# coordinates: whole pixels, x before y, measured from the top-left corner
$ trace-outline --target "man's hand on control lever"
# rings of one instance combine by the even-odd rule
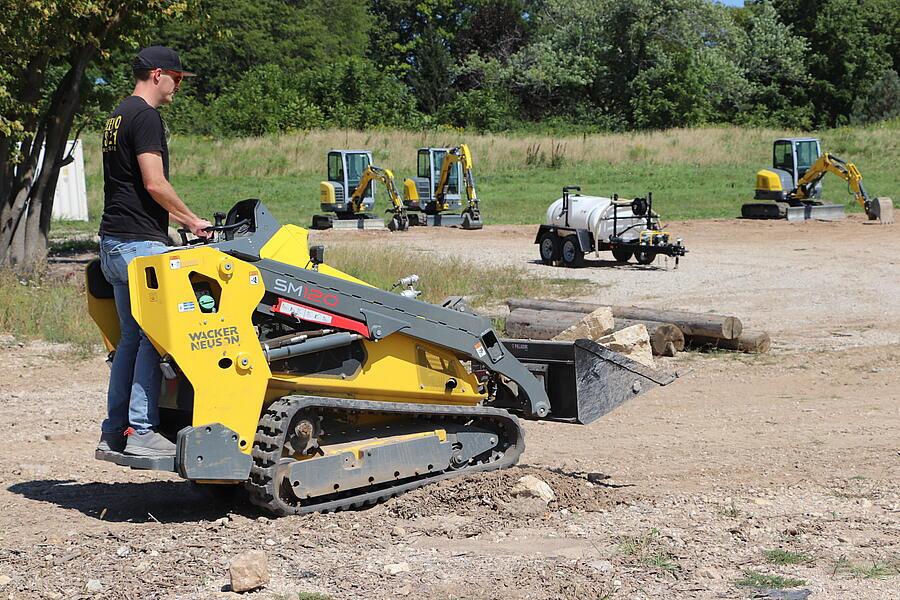
[[[211,227],[213,225],[208,221],[201,218],[197,218],[188,224],[186,228],[190,229],[191,233],[197,237],[202,238],[208,238],[212,235],[212,231],[205,231],[205,228]]]

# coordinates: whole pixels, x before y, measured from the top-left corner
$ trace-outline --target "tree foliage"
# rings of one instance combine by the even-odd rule
[[[660,128],[722,122],[804,128],[894,118],[900,110],[900,13],[894,0],[750,0],[740,9],[705,0],[365,0],[353,3],[335,0],[0,0],[0,263],[32,263],[45,253],[52,197],[65,140],[82,124],[96,125],[133,86],[129,65],[138,46],[158,42],[179,50],[186,65],[199,73],[163,111],[172,130],[213,136],[256,135],[319,127],[427,127],[448,125],[494,131],[530,127],[550,127],[581,131]],[[44,164],[37,164],[41,147],[48,148]]]
[[[0,265],[11,265],[25,270],[41,262],[46,252],[54,192],[70,130],[92,85],[87,76],[90,68],[113,50],[134,45],[141,30],[156,20],[184,13],[189,7],[186,1],[140,0],[126,3],[109,0],[1,0],[0,5],[0,131]]]

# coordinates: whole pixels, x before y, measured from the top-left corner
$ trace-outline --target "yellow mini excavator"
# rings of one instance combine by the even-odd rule
[[[832,173],[846,181],[851,192],[870,220],[877,220],[882,223],[893,223],[893,201],[889,198],[870,198],[862,183],[862,176],[856,166],[828,153],[821,153],[819,140],[815,138],[783,138],[775,141],[773,148],[773,168],[757,171],[755,199],[768,201],[759,203],[747,203],[742,206],[742,218],[775,219],[786,218],[790,221],[814,219],[819,220],[838,220],[844,218],[844,206],[840,204],[826,204],[817,200],[821,195],[821,181],[827,173]]]
[[[481,229],[483,225],[475,184],[472,155],[466,144],[451,148],[420,147],[417,154],[417,177],[404,180],[404,202],[410,214],[410,224],[455,227],[466,229]],[[463,209],[462,195],[464,191],[467,203]],[[451,212],[462,209],[460,213]]]
[[[375,182],[381,182],[385,187],[392,206],[385,211],[393,213],[386,226],[392,231],[407,229],[409,222],[404,204],[396,188],[393,174],[390,170],[372,165],[372,157],[370,151],[360,150],[333,150],[328,153],[328,181],[320,182],[320,206],[324,214],[314,215],[312,222],[312,229],[384,229],[383,218],[371,213],[375,203]]]
[[[513,465],[525,448],[520,418],[586,425],[637,394],[672,381],[674,376],[655,371],[585,339],[572,342],[500,339],[489,320],[462,309],[450,300],[439,306],[416,300],[414,295],[381,290],[325,264],[321,245],[309,249],[306,230],[292,225],[280,226],[260,200],[243,200],[225,214],[217,213],[211,239],[187,241],[163,254],[133,259],[128,268],[132,314],[161,355],[160,432],[176,442],[175,457],[143,457],[97,450],[98,459],[133,468],[172,471],[191,481],[212,485],[243,484],[254,503],[278,515],[363,507],[433,481]],[[88,309],[112,352],[120,336],[112,290],[95,260],[86,269]]]

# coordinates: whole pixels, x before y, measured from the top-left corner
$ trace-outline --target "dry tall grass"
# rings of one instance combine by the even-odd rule
[[[411,173],[415,170],[416,148],[424,146],[450,146],[465,142],[472,148],[479,174],[522,170],[530,150],[537,148],[549,155],[556,147],[565,165],[618,165],[626,163],[697,166],[724,165],[742,166],[749,162],[762,166],[770,163],[771,141],[777,137],[802,133],[770,129],[751,129],[730,126],[629,133],[559,136],[475,134],[461,131],[335,130],[320,130],[264,137],[215,140],[175,135],[170,143],[172,150],[172,170],[180,176],[286,176],[324,173],[325,151],[334,148],[368,149],[374,152],[376,162],[401,173]],[[898,147],[896,128],[875,128],[833,129],[821,132],[826,148],[831,148],[829,142],[856,141],[857,135],[863,135],[882,152],[895,154]],[[96,136],[87,135],[88,173],[100,175],[100,155]]]
[[[70,343],[79,353],[90,353],[94,345],[100,344],[100,337],[96,327],[87,312],[86,297],[81,285],[40,279],[20,280],[11,271],[0,269],[0,333],[10,333],[21,339],[40,338],[51,342]]]
[[[328,247],[325,262],[382,289],[389,289],[399,278],[412,274],[420,275],[420,284],[415,287],[423,292],[420,299],[435,304],[452,295],[463,295],[470,298],[474,306],[481,307],[496,305],[511,297],[568,297],[583,292],[592,285],[585,279],[540,278],[531,276],[522,268],[503,268],[482,266],[440,254],[408,253],[385,252],[380,255],[378,260],[372,260],[371,247],[355,243],[345,243]]]

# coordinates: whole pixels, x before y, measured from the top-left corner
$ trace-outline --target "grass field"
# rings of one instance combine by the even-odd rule
[[[480,135],[458,132],[431,132],[326,130],[266,137],[217,140],[175,135],[170,142],[173,185],[196,213],[208,216],[216,210],[227,210],[235,201],[250,197],[261,198],[281,221],[305,225],[318,210],[318,184],[325,174],[325,152],[332,148],[361,148],[373,150],[376,164],[391,168],[399,179],[414,175],[416,147],[469,144],[473,152],[478,191],[486,223],[540,223],[548,203],[559,196],[562,185],[581,185],[585,194],[630,196],[654,192],[655,205],[665,220],[732,218],[739,214],[741,204],[752,198],[755,171],[771,164],[771,143],[777,136],[804,135],[800,132],[730,127],[714,127],[641,133],[550,137],[518,135]],[[900,146],[900,121],[878,126],[834,129],[813,133],[823,139],[823,149],[858,164],[871,195],[900,197],[900,168],[896,160]],[[90,223],[68,223],[56,229],[95,231],[102,207],[102,171],[98,134],[84,135]],[[829,175],[825,180],[826,199],[836,202],[851,202],[844,183]],[[376,205],[384,210],[388,203],[382,192]]]

